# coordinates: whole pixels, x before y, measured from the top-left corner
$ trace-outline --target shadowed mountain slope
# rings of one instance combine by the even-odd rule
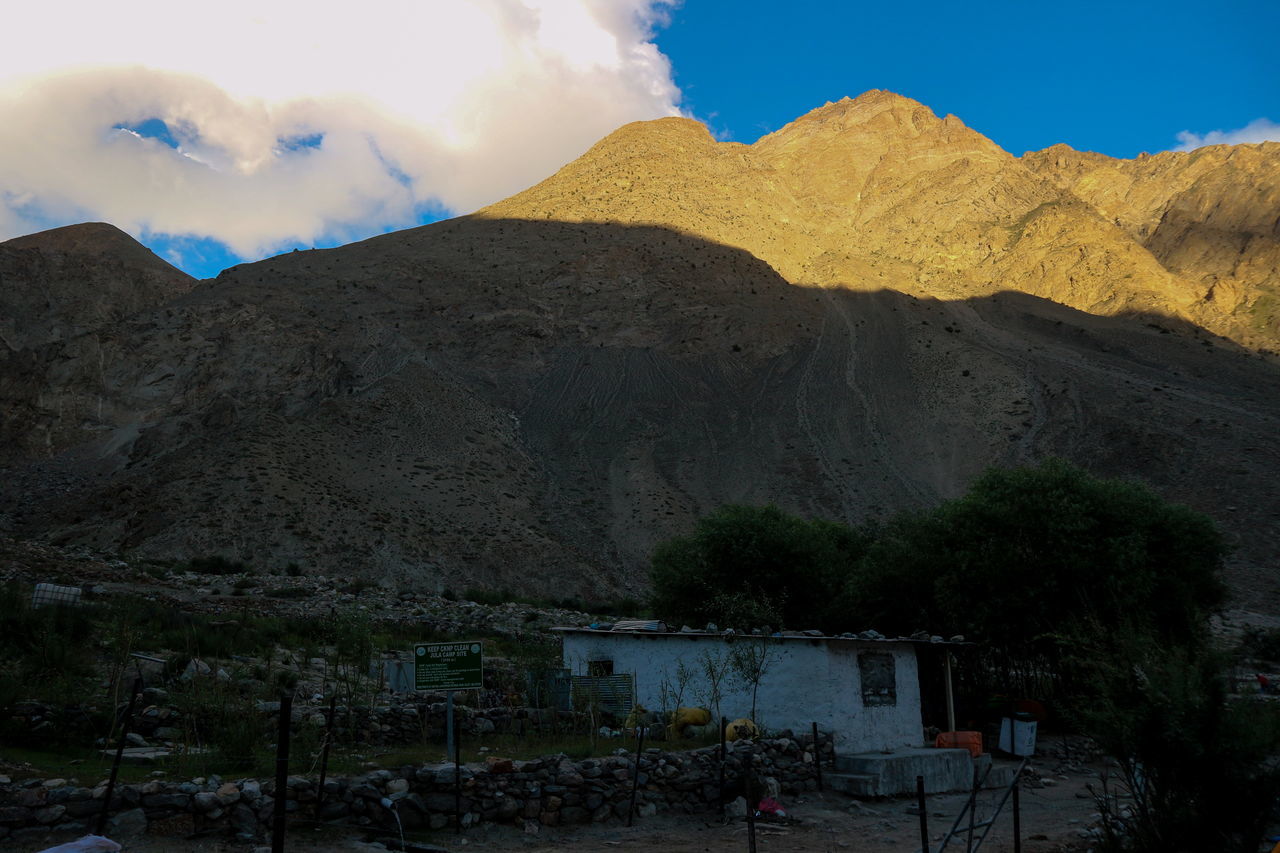
[[[1238,545],[1230,576],[1239,596],[1279,604],[1272,572],[1280,525],[1270,486],[1280,472],[1278,371],[1273,359],[1200,328],[1233,331],[1240,317],[1221,309],[1203,278],[1172,270],[1128,229],[1058,177],[1011,156],[951,116],[941,120],[916,102],[879,91],[817,110],[751,146],[715,142],[697,122],[670,118],[624,127],[543,183],[477,214],[325,251],[299,252],[236,267],[152,309],[0,360],[0,514],[14,533],[159,556],[221,553],[266,567],[295,561],[322,574],[357,574],[433,588],[491,585],[552,594],[642,591],[650,549],[724,502],[772,503],[805,514],[858,522],[958,494],[984,467],[1063,455],[1100,474],[1137,477],[1220,520]]]
[[[174,268],[120,230],[105,223],[88,223],[55,229],[0,242],[0,347],[14,351],[73,337],[164,302],[193,288],[196,280]]]

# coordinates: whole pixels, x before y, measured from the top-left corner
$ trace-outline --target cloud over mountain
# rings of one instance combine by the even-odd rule
[[[281,2],[266,5],[232,0],[213,9],[146,0],[125,6],[83,3],[28,4],[9,13],[9,33],[24,33],[0,51],[0,239],[68,221],[103,218],[131,231],[213,238],[250,257],[292,242],[361,236],[382,227],[410,224],[429,206],[464,212],[523,188],[581,153],[598,137],[627,121],[676,114],[679,96],[667,61],[650,39],[665,14],[665,0],[473,0],[435,4],[378,1],[362,4],[359,16],[318,13],[313,4]]]
[[[1233,130],[1214,130],[1201,135],[1188,130],[1181,131],[1177,135],[1180,144],[1173,150],[1188,151],[1204,146],[1222,144],[1253,144],[1269,141],[1280,141],[1280,124],[1273,122],[1266,118],[1258,118],[1241,128]]]

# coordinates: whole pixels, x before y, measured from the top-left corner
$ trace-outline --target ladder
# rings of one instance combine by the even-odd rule
[[[977,793],[985,782],[992,765],[988,765],[980,779],[975,770],[973,787],[970,796],[956,818],[950,830],[933,853],[944,853],[952,839],[962,835],[968,836],[966,843],[966,853],[974,853],[979,849],[1019,781],[1028,759],[1022,760],[1016,771],[1010,784],[1005,787],[990,817],[974,823]],[[970,822],[962,827],[967,816]],[[931,853],[927,850],[922,853]]]

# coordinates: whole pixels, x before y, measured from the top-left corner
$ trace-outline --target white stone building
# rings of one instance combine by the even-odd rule
[[[808,731],[813,723],[834,734],[837,750],[844,752],[875,752],[922,746],[923,742],[920,689],[915,641],[907,639],[873,639],[789,634],[763,639],[758,636],[695,632],[624,631],[561,627],[564,666],[577,676],[633,675],[635,699],[649,710],[671,710],[678,696],[680,706],[711,707],[707,665],[726,671],[720,702],[720,714],[731,719],[751,716],[752,684],[727,663],[733,654],[758,657],[763,652],[766,662],[756,696],[756,722],[768,730]]]

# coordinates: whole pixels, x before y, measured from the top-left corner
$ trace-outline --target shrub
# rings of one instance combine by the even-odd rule
[[[826,521],[809,521],[785,514],[774,506],[754,507],[729,505],[700,520],[691,534],[660,544],[652,556],[653,610],[665,619],[697,625],[709,621],[745,629],[763,624],[836,630],[845,623],[845,617],[833,605],[833,590],[842,589],[870,541],[869,532]]]
[[[213,555],[205,557],[197,557],[190,560],[188,565],[192,571],[203,574],[216,575],[238,574],[247,571],[244,562],[232,561],[221,555]]]
[[[1244,630],[1239,645],[1239,652],[1244,656],[1260,659],[1270,662],[1280,662],[1280,629],[1263,629],[1251,626]]]
[[[1140,484],[1093,477],[1068,464],[1052,460],[1034,468],[992,469],[977,480],[966,495],[928,512],[902,515],[889,523],[871,548],[851,592],[881,630],[908,633],[923,627],[940,634],[962,633],[1001,648],[1043,650],[1064,640],[1113,630],[1142,615],[1143,629],[1173,644],[1201,644],[1206,638],[1206,616],[1223,602],[1225,590],[1217,574],[1225,554],[1225,543],[1208,517],[1164,500]]]
[[[1122,632],[1122,639],[1112,641],[1122,654],[1098,645],[1080,648],[1069,662],[1084,671],[1078,682],[1090,684],[1089,700],[1077,702],[1077,720],[1117,761],[1118,779],[1094,791],[1103,820],[1104,850],[1146,853],[1188,853],[1212,850],[1227,853],[1253,853],[1263,838],[1272,806],[1280,792],[1280,770],[1274,760],[1280,749],[1280,714],[1270,703],[1228,699],[1224,675],[1226,659],[1217,653],[1168,647],[1140,634]]]

